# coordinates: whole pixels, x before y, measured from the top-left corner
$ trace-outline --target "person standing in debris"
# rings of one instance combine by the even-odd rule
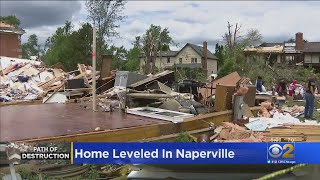
[[[305,106],[304,117],[306,119],[315,119],[313,118],[313,114],[315,103],[315,96],[316,82],[316,78],[315,74],[312,74],[308,80],[306,89],[305,98],[306,102]]]
[[[257,91],[262,92],[263,92],[263,84],[262,77],[260,76],[258,76],[256,83],[256,87]]]
[[[317,94],[320,94],[320,80],[318,79],[316,80]]]
[[[275,95],[276,89],[276,84],[277,86],[276,79],[273,79],[272,83],[271,84],[272,91],[272,95]]]
[[[287,85],[284,79],[282,79],[278,84],[277,92],[279,96],[287,96]]]
[[[295,80],[293,80],[291,84],[289,86],[289,96],[292,97],[294,95],[296,87],[297,81]]]

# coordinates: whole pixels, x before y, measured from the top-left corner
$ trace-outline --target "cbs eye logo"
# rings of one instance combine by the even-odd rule
[[[284,158],[288,159],[290,158],[294,158],[294,145],[292,144],[285,144],[282,146],[279,144],[271,144],[273,145],[269,146],[268,151],[270,157],[275,158]]]

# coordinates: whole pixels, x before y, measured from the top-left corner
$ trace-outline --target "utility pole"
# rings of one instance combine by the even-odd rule
[[[96,34],[95,21],[93,21],[93,37],[92,54],[92,60],[93,74],[92,72],[93,76],[92,86],[93,90],[92,88],[93,102],[93,111],[96,111]]]

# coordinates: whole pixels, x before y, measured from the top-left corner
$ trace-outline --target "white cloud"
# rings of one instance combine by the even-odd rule
[[[26,33],[22,36],[22,42],[26,42],[29,36],[33,34],[36,34],[38,38],[39,43],[43,45],[44,45],[46,39],[54,33],[59,26],[43,26],[39,27],[30,29],[25,29]]]
[[[294,37],[296,32],[303,32],[306,40],[313,41],[320,41],[320,34],[318,33],[320,28],[320,22],[318,19],[320,16],[320,2],[290,2],[286,1],[282,2],[256,1],[234,1],[230,2],[214,1],[128,1],[124,12],[129,18],[120,26],[119,31],[122,38],[113,40],[113,43],[118,46],[123,45],[129,49],[136,35],[142,35],[151,24],[160,25],[163,27],[168,27],[171,34],[174,40],[182,45],[187,42],[201,44],[204,40],[208,41],[210,47],[214,46],[214,43],[221,39],[227,28],[227,20],[231,23],[240,23],[242,26],[242,33],[245,33],[248,29],[257,28],[266,39],[278,39],[282,41],[286,38]],[[75,24],[79,28],[79,22],[85,22],[87,14],[83,1],[81,1],[82,7],[78,14],[74,14],[72,20]],[[49,28],[41,29],[37,28],[34,32],[39,33],[44,37],[53,33],[56,28]]]

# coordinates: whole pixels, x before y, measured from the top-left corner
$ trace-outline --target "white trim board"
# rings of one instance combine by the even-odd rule
[[[170,121],[174,123],[178,123],[183,122],[184,119],[194,117],[194,115],[192,114],[185,113],[174,111],[167,110],[158,108],[148,107],[137,107],[139,108],[135,108],[127,109],[127,113],[141,116],[153,118],[163,120]]]

